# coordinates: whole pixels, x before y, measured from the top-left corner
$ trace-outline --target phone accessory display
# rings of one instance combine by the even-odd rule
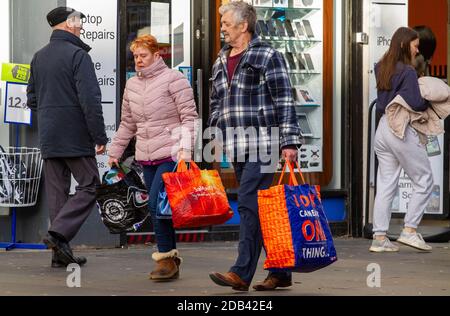
[[[275,27],[272,20],[268,20],[267,22],[266,20],[266,24],[269,32],[269,35],[273,37],[277,37],[279,36]]]
[[[309,106],[318,106],[318,104],[311,94],[308,89],[299,87],[294,89],[296,90],[296,92],[297,100],[298,100],[300,105]]]
[[[268,27],[267,26],[266,22],[262,20],[258,20],[256,25],[256,29],[257,35],[266,37],[270,36]]]
[[[296,21],[295,24],[294,22],[297,32],[299,38],[304,38],[306,36],[305,33],[303,26],[300,21]]]
[[[278,32],[279,36],[284,37],[288,37],[287,34],[286,29],[281,21],[282,20],[276,19],[275,22],[276,28]]]
[[[282,8],[287,8],[289,5],[289,0],[273,0],[273,7]]]
[[[295,38],[296,36],[291,22],[288,18],[285,22],[285,26],[287,33],[290,38]]]
[[[308,117],[306,113],[298,113],[297,116],[300,127],[302,134],[303,137],[313,137],[313,132]]]
[[[315,6],[315,4],[316,0],[293,0],[293,7],[296,8],[310,8]]]
[[[305,28],[306,33],[308,37],[308,38],[312,39],[310,38],[315,38],[315,37],[311,24],[309,20],[303,20],[303,24]]]
[[[302,170],[309,172],[322,172],[322,148],[318,146],[314,145],[302,145],[302,146],[299,152],[299,163]]]
[[[304,58],[301,53],[297,53],[299,54],[296,54],[297,59],[299,63],[299,66],[300,70],[307,70],[306,64],[306,60]]]
[[[296,71],[297,70],[297,66],[294,59],[293,53],[289,52],[286,52],[285,55],[285,57],[289,66],[289,67],[292,71]]]
[[[307,66],[310,71],[314,71],[315,69],[313,61],[311,55],[308,53],[304,53],[305,58]]]
[[[323,101],[323,84],[324,80],[322,68],[324,64],[323,59],[323,31],[324,19],[323,0],[252,0],[257,13],[256,32],[261,40],[268,43],[283,56],[287,69],[298,122],[304,138],[304,144],[299,152],[299,163],[303,171],[315,173],[323,171],[323,116],[324,112]]]
[[[273,1],[271,0],[253,0],[253,6],[258,7],[258,6],[263,7],[272,7],[273,5]]]

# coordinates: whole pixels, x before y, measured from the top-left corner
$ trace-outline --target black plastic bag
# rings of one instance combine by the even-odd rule
[[[136,170],[131,169],[121,181],[110,185],[105,183],[105,177],[107,173],[103,176],[103,184],[97,187],[96,192],[96,197],[102,221],[112,234],[117,234],[135,231],[139,229],[149,216],[148,205],[148,193],[144,183]]]

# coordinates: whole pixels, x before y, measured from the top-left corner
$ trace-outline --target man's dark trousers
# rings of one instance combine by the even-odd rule
[[[233,163],[235,170],[235,174],[240,185],[238,191],[238,209],[240,216],[240,239],[238,249],[238,257],[235,264],[229,271],[236,273],[245,283],[250,284],[254,276],[263,245],[258,209],[258,199],[257,195],[258,191],[267,189],[272,185],[274,177],[274,173],[261,173],[261,163],[257,162],[250,162],[238,163]],[[275,274],[282,279],[290,279],[290,273]]]
[[[44,168],[45,184],[49,210],[50,215],[51,225],[49,232],[54,232],[62,235],[68,243],[74,238],[90,214],[96,204],[96,185],[100,183],[98,169],[95,157],[80,157],[78,158],[56,158],[44,160]],[[76,192],[74,196],[69,196],[71,183],[71,173],[77,182]]]

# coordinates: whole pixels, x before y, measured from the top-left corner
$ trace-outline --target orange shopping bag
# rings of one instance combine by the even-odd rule
[[[203,227],[223,224],[233,217],[233,212],[230,206],[223,186],[219,175],[216,170],[201,170],[194,162],[190,162],[190,169],[188,169],[184,161],[180,161],[176,172],[166,173],[162,175],[170,205],[172,210],[172,220],[175,228],[184,228]]]

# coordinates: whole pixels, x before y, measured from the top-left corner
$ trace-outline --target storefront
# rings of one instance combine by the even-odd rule
[[[163,0],[159,1],[137,0],[106,0],[94,2],[83,0],[47,0],[36,2],[24,0],[3,1],[0,8],[1,32],[1,40],[9,46],[1,45],[1,62],[11,62],[23,64],[29,64],[34,53],[48,43],[52,31],[46,21],[46,14],[55,7],[67,5],[85,13],[84,29],[80,38],[93,48],[91,54],[102,93],[103,110],[108,137],[113,137],[120,121],[121,100],[126,80],[135,74],[132,55],[129,51],[129,45],[136,36],[150,32],[156,36],[161,45],[161,54],[168,65],[185,73],[195,88],[200,111],[205,118],[209,109],[201,105],[208,96],[208,89],[202,89],[209,75],[210,60],[202,57],[210,53],[209,44],[209,1]],[[46,197],[41,188],[37,206],[27,209],[17,209],[17,240],[25,242],[39,242],[45,234],[49,225]],[[73,244],[116,246],[126,244],[127,240],[126,236],[110,235],[101,222],[98,213],[93,211]],[[22,146],[37,147],[37,125],[16,127],[5,124],[2,116],[0,143],[4,146],[13,146],[18,137]],[[10,209],[0,209],[0,241],[10,241],[12,220]],[[151,225],[149,224],[138,235],[127,238],[145,242],[150,240]],[[97,157],[100,175],[108,169],[107,162],[108,156]],[[206,80],[197,82],[197,74],[201,74],[201,68],[204,72],[202,76]],[[202,239],[207,231],[202,230],[195,238]],[[2,114],[4,109],[4,86],[2,86]],[[35,122],[34,113],[31,121]]]
[[[261,34],[285,54],[290,70],[292,83],[295,89],[298,114],[307,142],[300,160],[308,182],[321,185],[326,210],[334,232],[340,235],[349,233],[351,203],[349,190],[351,181],[348,133],[344,127],[348,125],[349,111],[345,98],[345,81],[346,18],[349,7],[340,1],[315,0],[311,1],[256,3],[259,22],[273,24],[272,33]],[[11,5],[11,14],[34,15],[32,22],[40,26],[31,29],[31,25],[18,23],[16,19],[12,19],[12,26],[21,31],[15,32],[11,41],[13,46],[11,60],[18,63],[29,63],[34,52],[48,41],[50,30],[45,22],[45,14],[55,6],[66,4],[86,13],[85,32],[81,38],[93,47],[92,55],[103,94],[105,119],[109,137],[113,136],[119,122],[121,97],[127,78],[133,75],[134,67],[127,45],[138,35],[151,31],[162,44],[162,54],[167,64],[186,73],[194,88],[201,118],[205,124],[209,113],[208,103],[209,95],[208,83],[211,68],[221,44],[220,39],[218,8],[223,2],[195,0],[188,5],[188,1],[181,0],[161,1],[108,1],[108,5],[81,0],[55,1],[48,0],[32,6],[20,0],[12,0]],[[97,244],[102,244],[152,241],[151,225],[144,227],[142,232],[130,235],[119,242],[117,236],[109,236],[99,221],[98,214],[92,213],[75,243],[92,244],[94,239]],[[20,212],[18,219],[20,237],[27,241],[39,241],[48,224],[45,196],[42,192],[36,209]],[[239,218],[236,212],[235,216],[226,226],[180,234],[180,239],[208,239],[209,235],[222,236],[216,238],[236,238],[238,230]],[[231,204],[236,211],[236,185],[233,172],[228,163],[211,166],[219,169],[230,198]],[[37,144],[35,126],[22,131],[24,141],[29,147]],[[98,159],[101,174],[107,168],[105,156]],[[8,218],[4,217],[0,219],[1,226],[7,227]],[[286,29],[286,20],[291,20],[291,28]]]
[[[300,163],[308,182],[321,185],[324,205],[334,233],[338,235],[347,235],[349,231],[349,191],[350,175],[345,163],[348,159],[347,151],[349,147],[345,130],[348,108],[344,104],[343,86],[344,78],[344,52],[345,42],[344,29],[346,8],[341,1],[315,0],[313,1],[279,1],[264,1],[253,3],[257,7],[258,25],[263,27],[272,26],[267,32],[258,34],[282,52],[286,58],[296,98],[296,110],[306,138],[306,143],[300,154]],[[204,128],[209,114],[209,90],[207,84],[212,66],[222,45],[218,9],[225,1],[194,1],[191,44],[191,64],[181,65],[187,66],[194,88]],[[237,210],[237,184],[231,164],[225,160],[221,162],[202,166],[219,170],[221,176],[236,216],[225,225],[205,230],[192,230],[188,232],[180,232],[180,240],[236,238],[239,230],[239,216]],[[127,3],[127,17],[121,19],[122,29],[126,29],[127,41],[134,36],[136,30],[143,27],[142,22],[148,23],[151,4],[145,0],[145,4]],[[154,240],[150,227],[146,227],[143,232],[128,234],[127,243],[140,243]],[[121,64],[133,71],[131,59],[124,61],[122,55]],[[171,60],[173,67],[179,67],[178,62],[180,58],[174,55]],[[122,46],[121,51],[125,51],[125,34],[122,32]],[[180,28],[177,23],[173,22],[172,29]],[[122,11],[126,3],[122,3]]]
[[[286,59],[296,100],[296,110],[306,141],[298,160],[309,183],[320,184],[326,212],[335,235],[361,236],[371,214],[365,215],[365,177],[368,109],[371,98],[369,92],[370,46],[363,33],[370,35],[371,1],[305,0],[253,0],[258,16],[258,31],[260,36],[282,52]],[[126,80],[134,75],[133,58],[129,51],[129,44],[136,36],[150,32],[157,37],[161,45],[161,54],[168,65],[185,73],[193,86],[201,119],[204,127],[209,114],[209,80],[213,63],[221,46],[219,6],[226,1],[190,0],[104,0],[95,2],[86,0],[45,0],[31,2],[27,0],[2,1],[0,9],[0,21],[6,28],[0,28],[1,41],[11,45],[0,49],[1,62],[29,63],[34,53],[48,42],[51,32],[45,20],[46,14],[57,5],[73,6],[87,15],[81,39],[94,48],[91,53],[103,95],[103,106],[108,137],[112,138],[120,121],[121,100]],[[236,208],[236,182],[231,165],[227,161],[211,165],[204,163],[203,167],[215,168],[219,170],[236,215],[227,225],[206,229],[179,232],[179,241],[194,241],[237,238],[239,219]],[[93,211],[74,243],[90,245],[119,245],[154,241],[150,222],[137,233],[119,237],[108,234],[97,213]],[[41,189],[38,205],[34,208],[21,210],[18,214],[18,239],[27,242],[39,242],[49,226],[45,195]],[[22,144],[32,147],[37,145],[36,126],[20,128]],[[8,240],[10,232],[10,220],[8,210],[0,210],[0,240]],[[2,119],[0,126],[0,144],[9,145],[15,136],[14,129],[4,124]],[[98,157],[100,174],[107,170],[107,156]],[[448,185],[443,185],[441,192],[448,192]],[[447,172],[442,179],[449,179]],[[443,157],[441,161],[448,161],[448,157]],[[443,199],[442,205],[449,203]]]

